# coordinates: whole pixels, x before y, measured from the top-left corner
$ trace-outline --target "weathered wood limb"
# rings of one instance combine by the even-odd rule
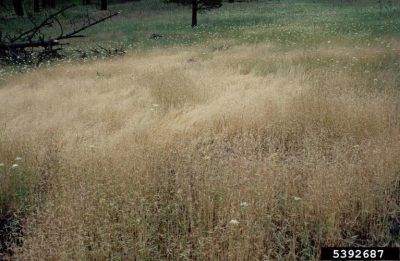
[[[0,51],[14,50],[18,49],[33,48],[41,47],[45,48],[53,46],[60,45],[60,41],[73,38],[85,37],[79,33],[91,27],[107,20],[119,14],[118,12],[110,14],[100,19],[96,20],[92,20],[88,19],[88,23],[68,33],[64,33],[63,28],[60,22],[57,18],[57,16],[66,10],[73,7],[73,5],[66,7],[55,13],[51,15],[38,25],[33,28],[26,31],[13,38],[6,42],[0,42]],[[60,27],[61,31],[59,36],[48,39],[33,40],[33,38],[37,38],[37,35],[43,27],[54,24],[57,23]]]
[[[65,35],[56,38],[56,40],[58,40],[67,39],[75,37],[83,37],[81,36],[77,36],[77,34],[91,27],[107,20],[119,14],[119,12],[115,12],[115,13],[110,14],[107,16],[89,23],[86,25]]]
[[[69,9],[75,6],[76,5],[69,5],[52,14],[49,16],[38,25],[36,25],[32,28],[19,34],[19,35],[11,39],[10,42],[14,42],[25,37],[29,40],[33,39],[33,38],[39,31],[43,27],[51,25],[52,23],[51,21],[59,15]]]
[[[51,40],[43,41],[32,41],[22,42],[4,43],[0,43],[0,50],[8,50],[26,48],[33,47],[31,48],[38,47],[47,47],[52,46],[59,45],[59,41],[52,39]]]

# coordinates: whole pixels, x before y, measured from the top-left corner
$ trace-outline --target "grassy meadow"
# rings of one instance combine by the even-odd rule
[[[198,28],[190,28],[190,9],[153,0],[140,2],[110,5],[110,9],[123,11],[118,17],[88,32],[88,37],[68,47],[85,46],[89,49],[95,42],[105,46],[123,46],[128,51],[125,55],[106,59],[64,60],[15,73],[21,69],[0,68],[0,217],[14,217],[23,237],[8,244],[15,260],[318,260],[321,246],[400,246],[400,4],[383,0],[381,6],[375,1],[267,1],[226,3],[219,9],[200,14]],[[153,32],[164,36],[158,39],[148,39]],[[23,25],[26,21],[15,20],[15,24]],[[77,10],[68,16],[81,15]]]

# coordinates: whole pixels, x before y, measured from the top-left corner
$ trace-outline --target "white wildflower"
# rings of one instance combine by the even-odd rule
[[[330,44],[331,42],[329,39],[327,43]]]
[[[153,107],[159,107],[159,104],[153,104]]]
[[[294,196],[294,200],[296,201],[300,201],[302,199],[300,197]]]
[[[11,168],[14,169],[18,167],[20,165],[16,164],[13,164]]]
[[[17,157],[16,156],[15,161],[21,161],[23,159],[21,157]]]
[[[241,202],[240,205],[242,207],[247,207],[250,205],[246,202]]]
[[[233,220],[230,220],[229,224],[231,225],[235,225],[235,226],[239,224],[239,221],[235,219],[231,219]]]
[[[0,167],[4,167],[5,166],[4,163],[0,163]]]

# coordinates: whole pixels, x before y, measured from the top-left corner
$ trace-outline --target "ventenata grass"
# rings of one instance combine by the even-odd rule
[[[125,56],[79,64],[63,63],[15,76],[7,76],[0,90],[0,161],[6,163],[7,180],[17,179],[20,184],[45,184],[46,195],[24,223],[24,245],[14,248],[18,259],[69,259],[209,260],[317,260],[321,246],[399,246],[400,186],[400,99],[400,39],[395,30],[399,23],[397,6],[379,8],[376,2],[280,2],[260,2],[225,4],[223,8],[201,15],[200,26],[192,31],[187,24],[190,14],[186,8],[160,5],[155,9],[147,8],[144,2],[131,5],[116,5],[111,8],[126,10],[115,21],[90,32],[91,37],[108,43],[118,35],[133,47]],[[23,157],[23,167],[37,174],[11,168],[17,156]],[[2,193],[13,195],[17,188],[1,184]],[[151,32],[163,34],[162,39],[151,41],[146,37]]]

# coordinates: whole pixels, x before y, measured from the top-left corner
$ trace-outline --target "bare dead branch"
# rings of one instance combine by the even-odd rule
[[[84,30],[103,22],[119,14],[120,13],[111,13],[101,18],[94,18],[87,14],[83,19],[83,24],[79,23],[75,20],[70,21],[72,28],[68,31],[64,30],[64,26],[62,22],[59,18],[67,10],[74,7],[74,5],[69,5],[50,15],[38,24],[31,18],[32,28],[15,35],[3,35],[0,31],[0,63],[4,63],[8,64],[13,63],[26,63],[26,62],[39,64],[44,60],[48,60],[63,57],[61,53],[58,52],[62,50],[62,46],[68,44],[64,40],[75,38],[85,37],[82,33]],[[58,28],[58,35],[46,37],[45,31],[49,27],[54,27]],[[119,54],[123,52],[119,50],[108,50],[108,53],[105,49],[101,51],[106,55]]]
[[[25,37],[30,40],[32,40],[39,30],[44,27],[52,25],[52,20],[59,15],[69,9],[70,9],[76,5],[70,5],[61,9],[55,13],[49,16],[38,25],[36,25],[32,28],[26,31],[21,33],[17,36],[16,37],[11,39],[10,42],[14,42],[19,40]]]
[[[119,12],[115,12],[117,13],[112,13],[98,20],[95,20],[84,26],[76,30],[61,37],[58,37],[57,40],[67,39],[73,37],[79,33],[91,27],[107,20],[119,14]]]
[[[65,33],[61,21],[56,17],[66,10],[71,8],[75,5],[71,5],[66,7],[55,13],[51,15],[35,27],[20,34],[16,37],[12,38],[7,41],[0,41],[0,52],[1,50],[5,51],[13,49],[29,48],[30,47],[34,48],[39,47],[47,48],[47,47],[59,45],[61,40],[84,37],[84,35],[78,34],[89,28],[107,20],[119,14],[118,12],[110,14],[100,19],[94,20],[88,19],[88,22],[84,25],[78,28],[74,28],[71,32]],[[44,37],[38,34],[42,28],[49,25],[53,25],[54,23],[58,24],[60,30],[60,34],[55,37],[47,39],[43,39]],[[32,40],[36,37],[40,38],[37,40]]]

